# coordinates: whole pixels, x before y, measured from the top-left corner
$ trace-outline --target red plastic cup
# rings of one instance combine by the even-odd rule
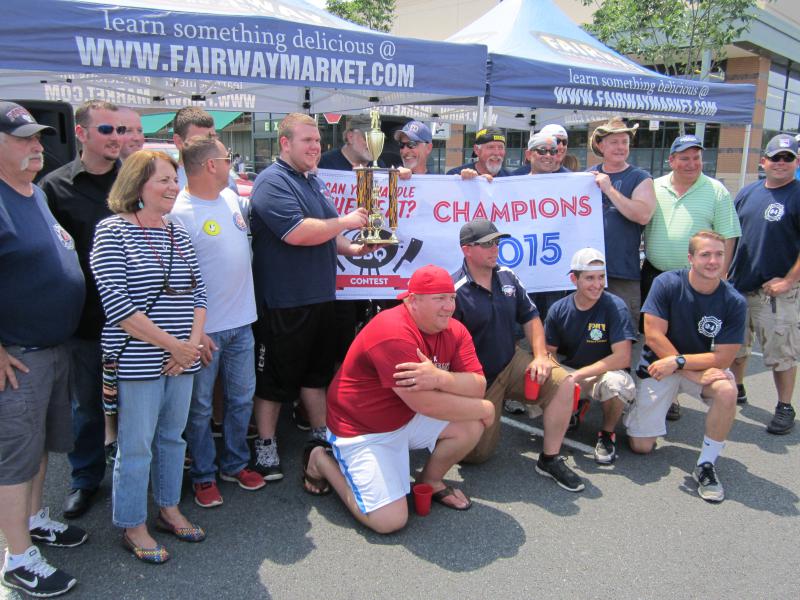
[[[580,384],[576,383],[574,388],[573,399],[573,413],[577,411],[579,403],[581,390]]]
[[[430,513],[433,490],[432,486],[428,484],[423,483],[419,484],[415,484],[412,489],[413,490],[414,504],[416,513],[421,516],[425,516]]]
[[[534,401],[538,399],[539,391],[540,387],[538,379],[531,379],[531,369],[529,368],[525,371],[524,378],[524,395],[527,400]]]

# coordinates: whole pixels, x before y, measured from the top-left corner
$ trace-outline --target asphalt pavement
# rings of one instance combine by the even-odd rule
[[[318,498],[303,493],[300,481],[300,457],[305,437],[284,417],[279,432],[285,479],[256,492],[247,492],[230,483],[220,482],[224,506],[204,510],[195,505],[187,485],[181,507],[190,519],[207,529],[208,539],[200,544],[183,543],[156,532],[174,558],[160,567],[142,564],[120,546],[121,533],[111,525],[111,476],[107,474],[95,506],[75,523],[91,532],[88,542],[74,549],[42,549],[49,561],[78,577],[78,585],[65,597],[75,599],[273,599],[494,598],[615,598],[619,599],[724,598],[800,598],[796,561],[800,531],[799,506],[800,426],[784,437],[765,433],[776,399],[771,375],[754,356],[746,382],[750,402],[738,410],[737,420],[717,467],[727,498],[718,506],[699,499],[691,474],[701,441],[705,410],[701,402],[681,395],[682,420],[668,424],[669,433],[651,456],[632,455],[620,427],[618,436],[619,458],[613,467],[598,467],[586,449],[593,447],[601,411],[594,406],[564,451],[587,485],[583,493],[570,494],[535,473],[534,465],[541,448],[540,419],[517,417],[504,426],[497,454],[483,466],[454,466],[448,478],[473,496],[473,509],[462,513],[436,505],[428,517],[411,516],[404,531],[383,537],[357,525],[334,495]],[[63,456],[52,456],[44,498],[57,519],[68,483],[68,466]],[[420,468],[426,454],[414,453],[412,462]],[[22,597],[0,587],[0,598]]]

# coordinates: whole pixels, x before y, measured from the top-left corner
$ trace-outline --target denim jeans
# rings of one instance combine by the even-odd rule
[[[212,361],[196,374],[186,432],[186,438],[193,461],[190,473],[191,478],[194,483],[215,481],[215,467],[216,450],[210,426],[215,383],[220,371],[224,395],[223,446],[219,462],[221,471],[226,474],[236,474],[248,465],[250,457],[246,436],[252,411],[255,386],[254,340],[251,325],[245,326],[208,334],[219,349],[213,353]]]
[[[162,508],[179,504],[186,444],[181,435],[186,426],[194,375],[180,375],[148,380],[120,380],[118,388],[119,407],[118,412],[118,448],[113,477],[113,522],[117,527],[133,528],[145,522],[147,515],[147,492],[149,475],[156,504]]]
[[[72,470],[71,474],[72,480],[71,485],[72,489],[96,489],[103,480],[106,463],[104,449],[105,437],[104,414],[102,408],[102,359],[100,342],[76,338],[72,338],[68,343],[70,358],[69,392],[72,409],[74,448],[68,455]]]

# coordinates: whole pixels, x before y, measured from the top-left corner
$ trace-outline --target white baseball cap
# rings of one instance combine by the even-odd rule
[[[568,134],[564,127],[560,125],[556,124],[550,124],[545,126],[541,129],[539,133],[545,134],[559,138],[563,138],[568,139]]]
[[[570,267],[570,272],[579,271],[604,271],[606,262],[603,253],[593,248],[588,247],[579,250],[574,254],[571,260]],[[591,263],[601,262],[603,264],[591,264]]]

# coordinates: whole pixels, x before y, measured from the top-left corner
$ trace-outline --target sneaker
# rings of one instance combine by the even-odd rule
[[[584,490],[585,486],[580,477],[566,465],[566,458],[562,456],[557,456],[550,460],[543,460],[543,456],[540,454],[535,467],[536,472],[543,476],[552,478],[559,486],[568,491],[577,492]]]
[[[605,465],[613,463],[616,457],[615,433],[611,433],[604,431],[598,432],[597,441],[594,451],[594,459],[596,463]]]
[[[316,427],[311,429],[310,440],[317,440],[323,442],[327,442],[327,426],[322,426],[320,427]]]
[[[511,399],[506,399],[504,402],[504,409],[506,413],[513,414],[523,414],[527,412],[526,406],[521,402],[517,400]]]
[[[109,466],[113,466],[115,462],[117,451],[118,444],[116,440],[104,446],[106,464]]]
[[[218,439],[223,437],[223,427],[222,423],[216,422],[212,417],[210,427],[213,438]]]
[[[256,460],[253,469],[261,475],[265,481],[276,481],[283,478],[283,474],[280,465],[280,459],[278,454],[276,438],[271,438],[267,439],[256,439],[254,445],[256,456]]]
[[[304,408],[297,399],[293,404],[292,413],[292,420],[297,428],[302,431],[311,431],[311,426]]]
[[[737,404],[741,405],[747,403],[747,396],[745,388],[743,384],[737,384]]]
[[[676,402],[671,403],[666,415],[666,421],[676,421],[681,418],[680,405]]]
[[[779,402],[776,407],[774,417],[768,425],[767,432],[772,434],[781,435],[789,433],[793,429],[795,422],[795,411],[791,404]]]
[[[571,415],[567,431],[572,432],[576,431],[578,429],[590,406],[590,401],[582,397],[579,401],[577,410]]]
[[[183,468],[184,472],[190,470],[191,466],[192,466],[193,460],[187,448],[184,458]]]
[[[237,473],[232,475],[221,473],[220,478],[225,481],[238,483],[239,487],[246,490],[253,491],[257,490],[265,486],[266,484],[264,477],[255,471],[247,468],[245,468]]]
[[[88,535],[86,531],[78,527],[66,524],[50,519],[49,514],[49,508],[46,507],[41,509],[37,515],[38,525],[30,529],[30,536],[33,541],[56,547],[74,547],[79,545],[86,541]]]
[[[722,485],[719,481],[716,474],[714,465],[708,461],[696,466],[693,472],[693,477],[698,484],[698,493],[700,497],[709,502],[722,502],[724,499],[724,490]]]
[[[195,498],[195,503],[199,506],[205,508],[211,508],[223,504],[223,499],[220,493],[216,482],[213,481],[209,482],[194,483],[193,487]]]
[[[77,584],[77,580],[66,573],[50,565],[41,555],[38,549],[34,546],[27,550],[28,560],[27,564],[18,567],[12,570],[8,569],[7,563],[3,566],[2,583],[7,587],[17,589],[37,597],[51,597],[66,593]]]

